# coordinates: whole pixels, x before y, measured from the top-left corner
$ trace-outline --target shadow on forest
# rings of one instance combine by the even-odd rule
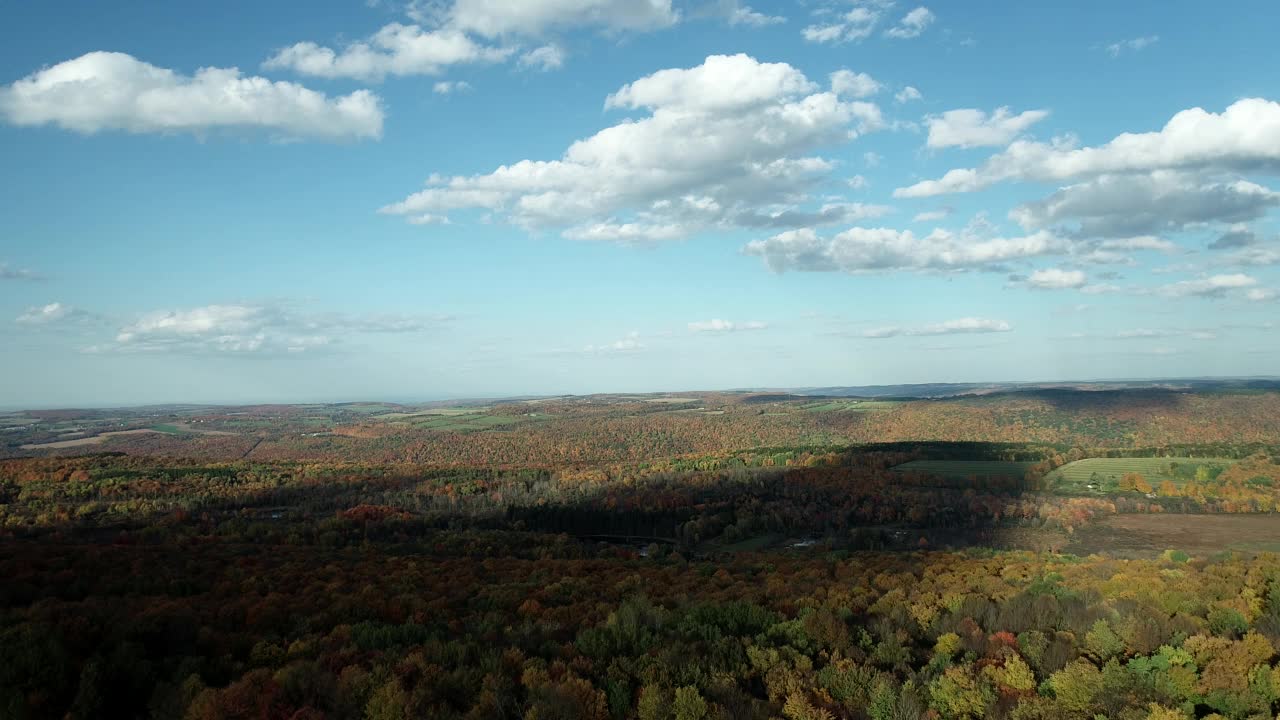
[[[1040,389],[1009,394],[1030,397],[1041,400],[1064,412],[1107,412],[1119,410],[1139,412],[1171,411],[1181,409],[1188,401],[1189,393],[1185,391],[1161,389],[1084,390],[1066,389]]]

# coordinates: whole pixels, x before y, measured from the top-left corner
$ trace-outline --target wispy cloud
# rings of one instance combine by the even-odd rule
[[[930,336],[960,334],[975,334],[1009,332],[1014,328],[1007,321],[973,317],[966,317],[958,319],[914,327],[888,326],[864,331],[862,337],[873,339],[884,339],[901,336]]]
[[[1111,57],[1116,58],[1127,52],[1138,52],[1154,44],[1159,41],[1159,35],[1149,35],[1119,41],[1106,46],[1106,50]]]
[[[712,319],[705,321],[697,321],[688,323],[688,330],[695,333],[726,333],[762,330],[768,327],[767,323],[755,320],[742,322],[737,322],[719,319]]]

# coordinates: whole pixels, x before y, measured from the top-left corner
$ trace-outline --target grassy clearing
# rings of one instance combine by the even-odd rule
[[[1168,479],[1179,487],[1195,479],[1211,480],[1236,461],[1229,459],[1219,458],[1160,457],[1156,458],[1091,458],[1076,461],[1063,466],[1046,476],[1055,490],[1076,494],[1106,494],[1119,491],[1120,478],[1129,473],[1139,473],[1154,487]]]
[[[928,474],[944,478],[962,480],[971,477],[1003,477],[1022,478],[1033,462],[980,461],[923,460],[917,460],[893,467],[895,472]]]
[[[151,429],[161,433],[172,434],[180,434],[188,431],[173,424],[159,424],[151,426]]]

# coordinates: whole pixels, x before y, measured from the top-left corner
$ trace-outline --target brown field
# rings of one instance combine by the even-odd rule
[[[159,431],[148,429],[137,429],[133,430],[106,432],[95,436],[37,444],[28,444],[20,446],[23,450],[42,449],[57,449],[99,444],[103,443],[110,437],[154,433],[158,433]]]
[[[1160,514],[1121,514],[1103,518],[1077,531],[1064,550],[1080,555],[1103,553],[1121,557],[1152,557],[1168,550],[1181,550],[1193,556],[1204,556],[1223,551],[1280,551],[1280,514],[1224,514],[1212,515]]]

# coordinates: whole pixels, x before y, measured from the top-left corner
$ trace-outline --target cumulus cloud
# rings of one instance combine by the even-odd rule
[[[786,22],[786,18],[781,16],[774,16],[759,12],[749,6],[743,5],[737,0],[720,0],[719,11],[731,26],[765,27]]]
[[[1158,170],[1265,172],[1280,172],[1280,103],[1258,98],[1238,100],[1220,114],[1194,108],[1177,112],[1161,130],[1147,133],[1124,133],[1102,146],[1077,148],[1069,138],[1046,143],[1024,140],[1015,141],[1005,150],[991,157],[979,168],[952,169],[937,180],[927,180],[895,190],[895,197],[924,197],[947,193],[976,191],[1003,181],[1024,180],[1051,182],[1109,174],[1152,172]]]
[[[478,42],[456,28],[425,29],[418,25],[390,23],[365,40],[354,42],[339,50],[321,46],[313,42],[301,42],[281,49],[263,63],[265,70],[291,70],[300,74],[330,78],[351,78],[378,82],[387,76],[438,75],[453,65],[502,62],[515,51],[510,47],[489,46]]]
[[[315,314],[301,313],[282,306],[246,304],[214,305],[183,310],[164,310],[147,313],[119,329],[112,345],[94,347],[94,351],[119,351],[242,354],[283,352],[294,353],[325,347],[340,342],[344,336],[375,333],[408,333],[428,330],[448,321],[447,315],[354,315],[339,313]]]
[[[556,44],[548,44],[533,49],[522,54],[519,61],[521,67],[544,71],[560,69],[565,64],[566,54],[563,48]]]
[[[767,267],[774,272],[796,271],[860,273],[902,271],[939,271],[1002,270],[1007,262],[1066,253],[1072,248],[1069,242],[1048,232],[1041,232],[1021,237],[978,240],[939,229],[922,238],[907,230],[855,227],[828,238],[821,237],[811,227],[783,232],[767,239],[753,241],[744,247],[745,254],[762,257]]]
[[[1275,300],[1278,296],[1277,291],[1272,289],[1255,288],[1250,290],[1245,294],[1248,300],[1256,302],[1261,302]]]
[[[1009,214],[1025,228],[1040,228],[1063,223],[1074,225],[1073,232],[1083,237],[1120,237],[1182,230],[1191,225],[1211,222],[1236,223],[1257,219],[1280,204],[1280,193],[1246,180],[1207,180],[1190,173],[1174,171],[1157,171],[1144,174],[1105,175],[1060,189],[1045,199],[1021,205]]]
[[[448,22],[457,28],[488,37],[511,35],[538,36],[550,31],[584,27],[596,27],[611,31],[648,31],[668,27],[678,22],[681,14],[672,7],[671,0],[522,0],[516,3],[505,0],[456,0],[451,10],[447,12]]]
[[[1086,274],[1079,270],[1065,270],[1057,268],[1034,270],[1026,281],[1029,286],[1040,289],[1073,289],[1080,288],[1086,285],[1088,281]]]
[[[379,210],[385,214],[410,216],[426,213],[444,214],[463,209],[481,209],[528,229],[562,228],[567,236],[585,239],[670,239],[710,228],[776,226],[781,220],[838,222],[880,211],[874,207],[830,201],[815,209],[805,209],[811,187],[829,177],[835,164],[811,153],[823,146],[846,142],[852,135],[881,128],[885,124],[876,104],[845,100],[821,90],[800,71],[784,63],[762,63],[746,55],[711,56],[694,68],[662,70],[626,85],[605,99],[605,108],[645,112],[643,118],[627,120],[572,144],[558,160],[521,160],[481,175],[428,178],[426,188]]]
[[[1178,282],[1160,287],[1157,291],[1161,294],[1172,297],[1210,297],[1214,298],[1226,296],[1227,291],[1248,288],[1258,284],[1257,279],[1245,274],[1237,273],[1215,275],[1205,278]]]
[[[909,39],[917,37],[937,19],[934,13],[924,6],[912,9],[900,20],[898,24],[886,30],[885,35],[890,38],[903,39]]]
[[[860,5],[839,16],[835,22],[807,26],[802,31],[803,38],[809,42],[822,43],[839,43],[862,40],[870,36],[882,17],[882,9],[877,5]]]
[[[873,339],[883,339],[901,336],[930,336],[960,334],[975,334],[1009,332],[1014,328],[1006,321],[974,317],[963,318],[930,324],[918,327],[907,327],[893,326],[870,329],[863,333],[863,337]]]
[[[874,95],[882,89],[882,85],[868,74],[856,72],[846,69],[842,69],[831,73],[830,78],[832,91],[842,97],[865,98]]]
[[[1107,46],[1107,52],[1114,58],[1118,57],[1125,52],[1136,52],[1152,45],[1159,41],[1159,36],[1155,35],[1150,35],[1120,41]]]
[[[752,321],[738,322],[723,320],[718,318],[705,321],[697,321],[688,323],[688,330],[695,333],[726,333],[761,330],[766,329],[769,325],[760,321]]]
[[[292,138],[347,139],[380,138],[384,116],[380,98],[366,89],[331,98],[297,84],[244,75],[236,68],[201,68],[190,76],[149,64],[124,53],[92,52],[35,72],[7,86],[0,87],[0,113],[8,123],[21,126],[53,125],[86,135],[110,129],[137,133],[172,132],[204,133],[221,129],[264,129]]]
[[[923,97],[921,92],[913,86],[907,86],[895,94],[894,98],[897,103],[901,104],[922,99]]]
[[[1014,115],[1008,107],[999,107],[989,115],[984,111],[977,109],[958,109],[945,112],[941,115],[926,118],[928,129],[927,147],[933,148],[958,147],[965,148],[1006,145],[1032,125],[1048,116],[1048,110],[1030,110]]]

